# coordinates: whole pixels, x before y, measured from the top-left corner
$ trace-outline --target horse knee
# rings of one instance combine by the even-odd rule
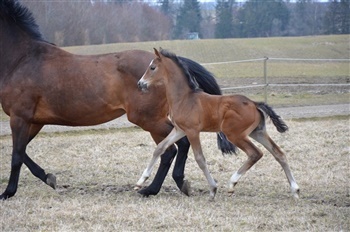
[[[161,165],[170,165],[172,162],[177,152],[177,148],[176,150],[175,146],[172,146],[168,148],[162,156],[161,154]]]
[[[24,162],[24,156],[18,153],[13,153],[12,158],[11,165],[12,169],[19,169],[22,165]]]

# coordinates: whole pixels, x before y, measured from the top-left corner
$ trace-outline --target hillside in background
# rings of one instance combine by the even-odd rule
[[[154,47],[168,49],[176,54],[190,58],[202,63],[229,61],[262,58],[262,57],[293,58],[324,59],[349,59],[350,50],[349,45],[350,40],[349,35],[333,35],[329,36],[288,37],[259,38],[243,39],[220,39],[198,40],[181,40],[163,41],[149,42],[127,43],[121,43],[97,45],[69,47],[63,48],[70,52],[78,54],[97,54],[108,53],[132,49],[139,49],[149,51],[153,51]]]

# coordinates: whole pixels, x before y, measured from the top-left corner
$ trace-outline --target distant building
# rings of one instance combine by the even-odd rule
[[[187,33],[186,39],[191,40],[195,40],[200,39],[199,36],[198,32],[189,32],[191,33]]]

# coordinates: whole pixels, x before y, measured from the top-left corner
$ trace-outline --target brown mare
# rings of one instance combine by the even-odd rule
[[[0,199],[6,199],[14,195],[17,190],[21,166],[24,163],[34,175],[50,186],[56,189],[56,178],[53,174],[47,173],[27,155],[26,150],[27,145],[39,132],[45,124],[80,126],[96,125],[117,118],[126,113],[129,121],[150,132],[153,139],[157,144],[169,134],[173,127],[167,116],[168,108],[163,88],[155,87],[150,93],[144,94],[137,87],[137,82],[140,78],[154,57],[153,53],[136,50],[120,52],[111,54],[88,56],[73,55],[44,40],[30,11],[16,1],[10,0],[0,0],[0,94],[1,104],[4,112],[10,116],[10,124],[12,132],[13,146],[10,178],[6,190],[0,195]],[[159,169],[151,185],[139,192],[145,196],[157,194],[168,171],[172,161],[177,153],[175,146],[171,146],[163,155]],[[221,94],[220,89],[212,75],[203,72],[204,68],[194,61],[182,57],[181,60],[186,63],[202,88],[212,94]],[[174,169],[173,176],[178,186],[184,193],[188,192],[183,172],[189,146],[187,138],[183,138],[178,143],[178,156]],[[233,146],[222,149],[225,151],[230,150]],[[220,140],[225,145],[228,141]]]
[[[197,89],[194,81],[185,64],[174,54],[162,50],[159,52],[155,49],[156,58],[151,63],[137,85],[144,91],[152,92],[152,86],[157,85],[165,85],[166,96],[170,110],[170,117],[174,127],[166,139],[159,143],[154,153],[151,162],[143,174],[147,176],[152,169],[158,157],[172,144],[181,138],[186,135],[192,147],[196,162],[202,170],[210,186],[210,200],[214,199],[217,189],[217,185],[213,178],[210,174],[204,157],[202,151],[199,134],[201,131],[212,132],[222,131],[230,141],[246,153],[249,158],[238,171],[232,175],[229,185],[229,193],[234,193],[234,188],[241,176],[247,172],[263,155],[260,149],[255,146],[249,139],[248,136],[260,143],[270,152],[280,164],[284,170],[290,185],[293,195],[298,198],[299,188],[290,169],[285,155],[281,150],[268,135],[265,126],[266,117],[269,116],[279,132],[284,132],[289,128],[281,119],[267,104],[254,102],[242,95],[219,96],[210,95]],[[144,177],[141,177],[138,184],[142,183]]]

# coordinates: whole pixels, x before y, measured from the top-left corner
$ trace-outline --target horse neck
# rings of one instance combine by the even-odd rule
[[[0,39],[0,82],[2,82],[4,78],[8,77],[11,74],[21,61],[24,58],[30,53],[29,51],[34,41],[27,35],[21,31],[4,23],[5,22],[0,20],[0,26],[1,30]]]
[[[186,78],[182,71],[177,67],[176,67],[175,72],[172,72],[167,75],[165,87],[166,91],[166,97],[170,108],[179,107],[181,107],[181,103],[182,103],[184,98],[185,100],[193,91],[189,86]],[[175,64],[173,65],[176,66]]]

